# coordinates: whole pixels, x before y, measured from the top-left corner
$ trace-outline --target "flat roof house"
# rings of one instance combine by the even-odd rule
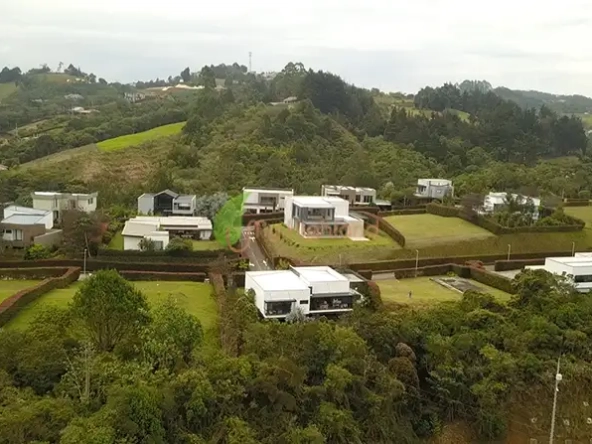
[[[362,187],[357,187],[337,185],[322,185],[321,194],[322,196],[331,197],[339,197],[348,201],[350,205],[372,205],[376,200],[376,190],[372,188]]]
[[[280,211],[284,209],[286,197],[293,196],[294,192],[293,189],[257,188],[243,188],[243,207],[246,213],[256,214]]]
[[[482,214],[491,214],[499,211],[503,211],[507,206],[507,197],[509,193],[501,192],[492,192],[484,197],[483,205],[479,212]],[[534,198],[517,194],[509,194],[514,199],[521,205],[525,205],[530,202],[534,207],[533,217],[536,221],[539,216],[539,208],[541,204],[541,200],[538,198]]]
[[[526,269],[543,269],[554,274],[567,276],[572,282],[577,291],[584,293],[588,293],[592,288],[592,257],[587,254],[578,253],[573,257],[551,257],[545,258],[545,264],[542,266],[527,266]]]
[[[170,241],[174,237],[179,237],[197,240],[210,240],[212,233],[212,224],[209,219],[202,217],[191,217],[171,216],[167,217],[147,216],[139,216],[127,221],[122,232],[124,243],[124,250],[140,250],[140,242],[144,239],[148,239],[155,242],[156,249],[165,249]]]
[[[48,246],[54,245],[60,242],[61,238],[61,230],[52,230],[53,226],[53,215],[51,211],[39,210],[32,208],[17,206],[12,206],[4,207],[4,216],[0,223],[0,232],[3,241],[13,248],[26,248],[36,243]]]
[[[261,271],[246,272],[245,281],[245,289],[252,289],[255,293],[255,303],[259,311],[264,318],[270,318],[283,319],[299,306],[305,315],[312,316],[331,314],[337,314],[352,311],[354,302],[361,298],[360,293],[353,288],[349,278],[326,266],[316,266],[314,267],[293,267],[289,270]]]
[[[50,192],[34,192],[31,194],[33,202],[33,208],[53,212],[54,223],[60,223],[62,212],[66,210],[76,210],[88,213],[96,211],[98,193],[72,193]]]
[[[431,179],[418,179],[415,196],[420,197],[438,199],[442,199],[446,196],[454,196],[454,189],[452,181],[444,179]]]
[[[197,199],[196,195],[181,195],[167,189],[155,194],[149,193],[145,193],[138,197],[138,214],[170,216],[170,215],[187,216],[193,216],[196,211],[196,205]]]
[[[284,223],[287,227],[296,231],[302,236],[308,238],[331,237],[348,237],[354,240],[367,240],[364,236],[364,221],[349,215],[349,201],[336,197],[308,196],[295,196],[286,198],[284,213]]]

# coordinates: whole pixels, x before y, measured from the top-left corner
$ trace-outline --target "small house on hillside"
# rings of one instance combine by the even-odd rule
[[[372,188],[362,187],[357,187],[337,185],[322,185],[321,194],[322,196],[331,197],[339,197],[348,201],[351,206],[363,206],[372,205],[376,200],[376,190]]]
[[[298,100],[299,99],[295,96],[291,96],[286,98],[282,101],[282,103],[287,104],[292,104],[297,102]]]
[[[143,239],[153,241],[156,249],[161,250],[165,249],[172,238],[179,237],[195,240],[209,240],[212,235],[212,224],[209,219],[202,217],[187,217],[173,216],[165,217],[143,216],[139,216],[127,221],[122,232],[124,243],[124,250],[140,250],[140,244]]]
[[[33,209],[51,211],[54,216],[54,222],[57,223],[61,221],[62,212],[66,210],[76,210],[88,213],[96,211],[98,193],[72,193],[50,192],[32,192]]]
[[[442,199],[447,196],[454,196],[454,189],[452,181],[444,179],[418,179],[415,196],[425,198]]]
[[[273,212],[278,211],[283,211],[286,197],[293,196],[294,192],[293,189],[258,188],[243,188],[243,206],[246,213],[256,214]]]
[[[3,214],[3,218],[0,222],[0,231],[3,241],[13,248],[26,248],[34,244],[40,244],[48,246],[58,245],[61,240],[61,230],[53,230],[53,215],[51,211],[39,210],[31,208],[12,205],[4,208]]]
[[[138,214],[145,215],[157,215],[168,216],[172,215],[185,216],[191,216],[195,215],[197,199],[196,195],[181,195],[167,189],[155,194],[149,193],[145,193],[138,197]]]
[[[508,199],[513,199],[517,205],[525,206],[527,205],[532,206],[532,214],[535,221],[539,219],[539,208],[541,204],[541,199],[517,194],[511,194],[503,192],[492,192],[485,196],[482,207],[479,211],[480,214],[492,214],[497,212],[506,210],[508,206]]]

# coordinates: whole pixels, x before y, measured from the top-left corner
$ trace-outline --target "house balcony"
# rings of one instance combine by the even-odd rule
[[[347,236],[349,224],[342,221],[307,221],[300,223],[300,234],[305,237],[309,237],[313,238],[318,237],[324,237],[322,238],[331,237],[341,238]]]

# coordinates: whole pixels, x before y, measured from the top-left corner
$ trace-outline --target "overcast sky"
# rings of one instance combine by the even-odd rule
[[[235,61],[248,66],[248,52],[252,51],[252,68],[257,71],[280,71],[288,61],[300,61],[308,68],[328,70],[359,86],[376,87],[388,91],[414,92],[426,84],[435,85],[467,79],[485,79],[497,86],[571,94],[578,93],[592,96],[592,52],[590,48],[592,25],[592,0],[499,0],[492,2],[476,0],[303,0],[286,2],[261,0],[179,0],[0,0],[0,66],[15,64],[26,70],[46,62],[54,70],[60,61],[71,63],[105,78],[124,82],[179,74],[186,65],[195,71],[205,64],[231,63]]]

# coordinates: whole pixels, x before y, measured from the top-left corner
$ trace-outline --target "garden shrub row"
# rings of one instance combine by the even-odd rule
[[[506,254],[498,254],[482,255],[438,257],[430,258],[421,258],[418,262],[418,266],[423,267],[450,263],[463,264],[468,261],[479,260],[485,263],[493,263],[496,261],[508,258]],[[376,261],[368,262],[352,263],[348,266],[355,271],[366,270],[377,272],[385,272],[409,268],[415,268],[415,259],[397,259],[393,260]],[[571,256],[571,251],[563,251],[559,252],[516,253],[511,255],[515,259],[537,259],[556,256]]]
[[[544,265],[545,261],[545,258],[539,258],[535,259],[509,260],[503,260],[495,261],[494,269],[497,271],[503,271],[516,270],[521,269],[527,266],[540,265]],[[563,256],[568,256],[567,254]]]
[[[426,206],[422,206],[417,208],[410,208],[398,209],[386,211],[379,212],[377,216],[384,217],[400,215],[405,215],[426,214]]]
[[[262,214],[247,213],[243,214],[242,219],[243,226],[251,225],[257,221],[265,221],[271,223],[283,222],[284,218],[284,212],[274,212],[272,213],[260,213]]]
[[[45,279],[35,286],[19,291],[0,303],[0,327],[4,325],[19,313],[21,309],[31,302],[43,295],[55,289],[64,288],[77,281],[80,275],[80,268],[76,267],[68,267],[61,276],[51,277]]]
[[[91,259],[87,261],[86,265],[87,271],[95,271],[103,269],[129,270],[138,271],[172,272],[172,273],[183,272],[207,272],[209,269],[209,263],[167,263],[145,262],[121,262]],[[63,259],[65,260],[56,259],[52,260],[26,261],[12,261],[0,262],[0,268],[24,268],[47,267],[83,267],[83,261],[79,260]]]
[[[4,268],[0,269],[0,281],[4,279],[18,279],[41,280],[54,277],[62,276],[67,271],[67,267],[35,267],[33,268]]]
[[[127,280],[132,281],[181,281],[204,282],[207,274],[203,272],[192,273],[190,272],[159,272],[151,271],[153,272],[132,270],[123,270],[118,273]]]
[[[498,289],[507,293],[512,294],[513,292],[512,284],[512,280],[503,276],[490,272],[486,270],[472,267],[469,267],[470,274],[470,278],[485,285]]]
[[[589,206],[591,202],[590,201],[589,199],[566,199],[564,203],[563,202],[563,206],[567,207],[588,206]]]
[[[585,227],[585,222],[579,219],[567,215],[563,216],[570,221],[570,225],[544,226],[506,227],[499,224],[495,221],[491,219],[475,213],[469,215],[467,212],[456,207],[452,207],[439,204],[432,203],[427,205],[426,209],[428,213],[438,215],[444,217],[458,217],[483,228],[497,235],[524,233],[572,232],[581,231]]]
[[[104,248],[100,248],[97,253],[98,258],[103,257],[132,258],[135,260],[145,260],[164,259],[166,262],[169,258],[175,260],[180,258],[183,259],[211,259],[216,258],[222,255],[227,256],[236,256],[236,254],[226,249],[206,250],[189,251],[181,250],[172,252],[170,251],[147,251],[125,250],[116,250]]]
[[[365,228],[374,227],[374,229],[378,228],[400,245],[400,246],[405,248],[406,240],[403,234],[393,226],[380,216],[376,216],[368,213],[361,213],[364,218],[365,216]]]

